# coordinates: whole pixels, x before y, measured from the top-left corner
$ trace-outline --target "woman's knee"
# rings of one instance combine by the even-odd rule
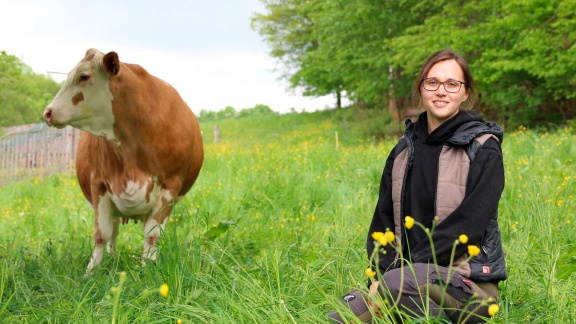
[[[426,264],[421,264],[417,263],[410,266],[394,269],[387,272],[383,275],[381,283],[379,287],[380,292],[383,296],[392,297],[393,299],[397,298],[400,294],[407,295],[414,295],[419,293],[420,287],[426,285],[428,281],[428,275],[430,270],[430,266]]]

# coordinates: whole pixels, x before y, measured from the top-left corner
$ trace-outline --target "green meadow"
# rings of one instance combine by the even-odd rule
[[[0,186],[0,323],[322,323],[344,293],[354,288],[365,287],[367,259],[365,245],[367,230],[376,203],[380,178],[385,161],[397,138],[390,130],[380,132],[386,136],[376,138],[366,132],[366,125],[376,125],[385,118],[354,119],[360,112],[345,110],[295,114],[256,116],[201,123],[205,146],[205,162],[197,183],[183,200],[176,205],[161,240],[157,263],[142,264],[143,232],[141,223],[121,225],[116,255],[105,255],[102,264],[88,276],[84,273],[92,252],[93,213],[83,197],[73,174],[64,174]],[[509,279],[500,283],[500,310],[488,323],[574,323],[576,313],[576,129],[568,127],[547,130],[507,129],[503,144],[507,185],[500,203],[500,226],[503,236]],[[222,139],[214,144],[212,129],[217,124]],[[164,283],[169,291],[165,297],[158,291]]]

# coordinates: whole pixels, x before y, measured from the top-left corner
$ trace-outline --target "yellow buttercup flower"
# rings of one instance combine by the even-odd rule
[[[463,234],[459,236],[459,242],[463,244],[466,244],[468,242],[468,238],[467,235]]]
[[[515,232],[516,231],[516,227],[519,223],[520,222],[516,222],[511,225],[511,230]]]
[[[415,221],[414,218],[410,217],[411,216],[406,216],[405,219],[405,225],[406,229],[410,230],[413,226]]]
[[[168,285],[164,283],[164,284],[161,285],[159,289],[160,295],[165,298],[167,297],[169,293],[169,289]]]
[[[365,271],[365,274],[369,277],[374,277],[376,274],[376,272],[369,267],[369,269],[368,267]]]
[[[494,316],[499,310],[499,305],[497,304],[491,304],[488,309],[488,313],[490,316]]]
[[[480,248],[474,245],[468,245],[468,254],[471,256],[476,256],[480,254]]]
[[[380,243],[380,245],[385,246],[386,246],[388,242],[385,237],[385,234],[381,232],[373,232],[371,236],[372,236],[372,238]]]
[[[384,233],[384,236],[388,243],[390,243],[394,242],[395,237],[394,233],[390,232],[392,231],[386,231],[388,232]]]

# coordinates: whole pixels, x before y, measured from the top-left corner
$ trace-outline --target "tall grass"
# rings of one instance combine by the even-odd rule
[[[334,111],[232,119],[202,124],[206,154],[204,167],[194,188],[175,208],[160,242],[160,252],[157,262],[142,266],[139,258],[143,247],[142,226],[131,223],[120,228],[117,256],[104,256],[102,264],[89,276],[84,275],[92,250],[92,211],[84,200],[74,176],[62,175],[12,184],[0,189],[0,320],[7,323],[283,323],[321,323],[345,291],[366,285],[364,270],[367,264],[365,245],[366,232],[375,206],[382,167],[396,139],[380,141],[367,137],[358,129],[363,124]],[[569,323],[576,315],[575,294],[576,249],[574,244],[576,151],[574,129],[566,129],[536,133],[523,129],[507,133],[504,142],[506,186],[500,209],[500,220],[510,278],[501,284],[501,310],[491,322]],[[221,141],[213,144],[212,128],[215,124],[220,127]],[[170,290],[166,299],[157,290],[165,282]]]

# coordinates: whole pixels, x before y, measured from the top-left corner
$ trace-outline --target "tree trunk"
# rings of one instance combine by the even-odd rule
[[[394,92],[394,85],[393,83],[389,85],[388,94],[388,99],[389,97],[388,103],[390,116],[393,123],[400,123],[400,114],[398,110],[398,107],[396,103]],[[392,80],[394,79],[394,71],[392,66],[389,66],[389,79]]]
[[[389,111],[391,118],[392,122],[399,123],[400,119],[400,115],[397,107],[396,100],[392,97],[390,97],[388,107],[389,105]]]

